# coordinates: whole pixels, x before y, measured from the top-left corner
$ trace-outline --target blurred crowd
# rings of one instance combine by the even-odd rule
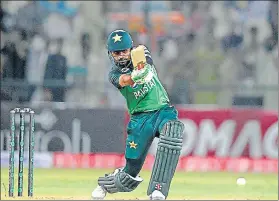
[[[2,1],[0,10],[1,26],[1,100],[20,102],[38,102],[42,101],[63,102],[78,102],[100,107],[121,107],[125,105],[124,98],[108,83],[107,74],[110,67],[105,48],[106,37],[111,30],[123,28],[130,31],[136,44],[146,44],[151,51],[154,58],[159,75],[169,94],[173,104],[217,104],[225,107],[233,105],[261,106],[266,105],[270,108],[278,106],[278,1],[147,1],[115,1],[89,2],[77,1]],[[131,15],[143,12],[144,20],[140,24],[126,19],[118,21],[113,13],[123,13]],[[159,17],[155,22],[152,17],[157,13],[162,13],[165,18]],[[176,20],[170,18],[175,14]]]

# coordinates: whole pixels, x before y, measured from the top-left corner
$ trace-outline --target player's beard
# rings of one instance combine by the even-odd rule
[[[131,61],[130,57],[126,57],[125,59],[124,57],[119,59],[118,60],[114,59],[115,64],[119,67],[122,68],[126,68],[130,66],[131,62]]]
[[[122,66],[126,67],[130,61],[129,59],[125,58],[121,58],[116,62],[121,66]]]
[[[131,61],[130,57],[124,58],[124,57],[118,60],[114,58],[111,52],[108,52],[109,58],[114,65],[121,70],[121,69],[125,68],[129,68],[132,62]]]

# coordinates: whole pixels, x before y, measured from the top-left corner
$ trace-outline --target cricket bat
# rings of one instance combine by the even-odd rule
[[[139,70],[143,68],[146,62],[145,52],[144,51],[144,47],[143,45],[139,45],[139,46],[131,51],[131,57],[134,68],[135,68]]]

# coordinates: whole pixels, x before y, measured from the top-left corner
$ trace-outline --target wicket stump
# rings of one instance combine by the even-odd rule
[[[25,122],[25,114],[29,115],[29,136],[28,134],[29,141],[28,172],[28,196],[31,197],[33,196],[33,183],[34,161],[34,152],[35,138],[34,134],[35,128],[35,117],[33,109],[27,108],[22,109],[20,108],[16,108],[10,111],[10,132],[9,155],[9,197],[14,197],[14,170],[15,144],[17,144],[19,148],[18,149],[19,154],[18,177],[18,196],[22,197],[23,193],[23,177],[24,169],[23,171],[24,165],[24,147],[25,127],[26,123]],[[18,138],[18,143],[16,143],[16,114],[19,114],[19,120],[20,118],[19,124],[20,126]]]

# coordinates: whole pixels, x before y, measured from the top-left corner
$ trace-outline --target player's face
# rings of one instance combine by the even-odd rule
[[[115,61],[116,62],[122,64],[128,63],[126,62],[129,61],[131,56],[130,57],[131,50],[129,49],[125,49],[127,50],[115,51],[111,52],[112,55]]]

